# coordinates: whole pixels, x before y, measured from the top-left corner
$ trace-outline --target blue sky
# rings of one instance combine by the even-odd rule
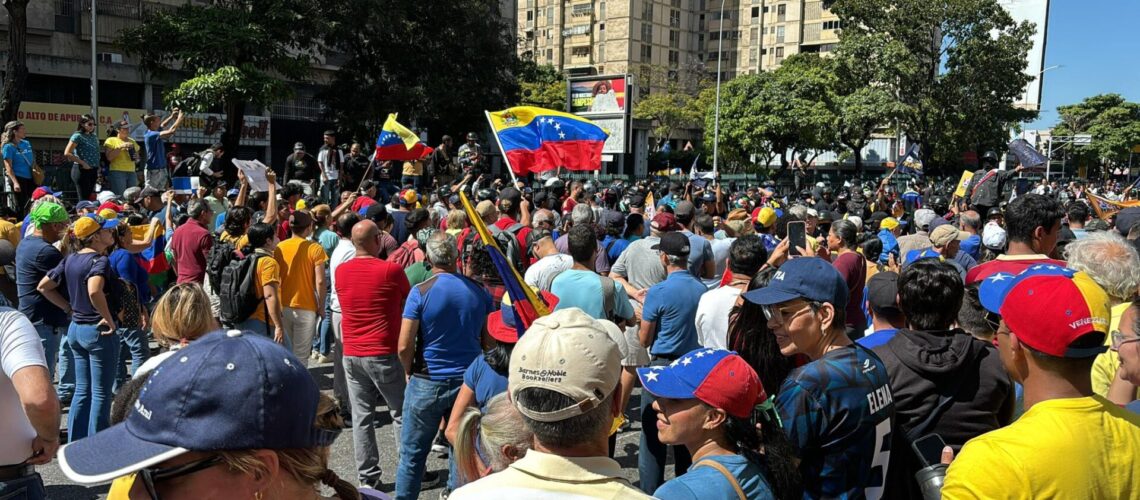
[[[1140,18],[1140,0],[1051,0],[1044,67],[1063,65],[1044,74],[1041,113],[1038,120],[1027,125],[1025,129],[1043,129],[1051,127],[1058,121],[1057,106],[1076,103],[1089,96],[1104,93],[1119,93],[1131,101],[1140,101],[1140,62],[1135,61],[1140,52],[1140,35],[1136,20]]]

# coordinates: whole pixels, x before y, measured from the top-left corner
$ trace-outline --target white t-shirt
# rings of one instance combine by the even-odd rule
[[[341,238],[334,250],[329,260],[330,270],[330,307],[333,312],[342,312],[339,302],[336,285],[336,271],[339,265],[353,258],[355,254],[355,248],[351,241]]]
[[[723,286],[703,294],[699,302],[695,320],[699,343],[703,347],[711,349],[727,349],[727,338],[731,311],[741,293],[739,288],[731,286]]]
[[[47,365],[41,340],[35,328],[24,315],[11,308],[0,308],[0,364],[4,370],[0,378],[0,466],[19,464],[32,456],[31,445],[37,434],[23,409],[23,405],[13,385],[12,378],[19,370],[31,366],[42,366],[46,369]]]
[[[317,160],[328,181],[337,180],[339,177],[339,166],[344,166],[344,154],[342,150],[335,148],[331,148],[323,146],[318,153]],[[330,148],[338,156],[339,161],[335,165],[329,162],[329,156]]]
[[[553,279],[561,273],[573,267],[573,257],[559,253],[544,257],[533,264],[528,268],[524,276],[525,283],[540,290],[550,291]]]

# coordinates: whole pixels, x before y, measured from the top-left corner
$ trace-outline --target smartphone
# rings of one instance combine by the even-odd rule
[[[99,324],[97,327],[97,332],[104,333],[110,332],[110,326],[106,324]]]
[[[940,463],[943,449],[946,445],[942,438],[937,434],[929,434],[913,442],[912,445],[913,450],[919,457],[923,467],[926,467]]]
[[[798,249],[801,248],[807,249],[806,236],[806,223],[802,221],[788,222],[789,255],[801,255]]]

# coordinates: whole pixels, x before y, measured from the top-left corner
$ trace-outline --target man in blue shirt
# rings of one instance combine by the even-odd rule
[[[172,113],[160,121],[160,116],[151,114],[144,117],[143,122],[147,129],[144,135],[144,145],[147,153],[145,177],[145,186],[161,190],[167,189],[170,183],[170,178],[166,156],[165,141],[175,133],[182,122],[185,116],[179,108],[174,108]],[[174,123],[170,128],[166,128],[167,124],[173,119]]]
[[[649,366],[665,365],[676,362],[682,355],[700,347],[695,321],[701,295],[708,289],[687,270],[691,248],[689,238],[680,232],[669,232],[662,235],[659,243],[652,248],[659,252],[661,263],[668,274],[666,280],[651,287],[646,294],[639,333],[640,344],[649,349],[653,358]],[[655,412],[651,409],[654,398],[648,391],[643,391],[641,398],[642,431],[638,461],[641,489],[647,493],[655,491],[663,481],[668,447],[658,440]],[[691,464],[691,457],[685,447],[674,446],[675,474],[682,475]]]
[[[65,345],[67,330],[70,323],[68,315],[39,292],[37,286],[45,275],[57,266],[62,259],[61,253],[53,245],[64,237],[68,228],[68,215],[60,205],[53,203],[42,203],[30,212],[30,216],[35,226],[34,232],[22,240],[16,249],[15,261],[18,308],[33,324],[40,336],[48,365],[49,377],[54,380],[58,352],[62,361],[60,368],[60,377],[57,393],[61,401],[70,401],[74,388],[74,375],[70,369],[71,350],[65,346],[61,352],[61,344]]]
[[[960,243],[960,252],[969,256],[976,261],[980,259],[980,255],[982,223],[980,213],[971,210],[962,213],[959,218],[959,229],[968,234],[968,238]]]
[[[793,371],[783,383],[776,398],[776,405],[786,434],[798,451],[800,475],[805,479],[804,498],[878,498],[882,493],[891,451],[890,442],[895,410],[886,366],[871,350],[851,342],[845,331],[845,307],[849,294],[845,280],[829,262],[814,256],[790,259],[778,269],[767,287],[743,293],[744,299],[761,306],[783,355],[805,354],[811,361]]]
[[[425,254],[432,267],[433,277],[412,288],[404,308],[399,341],[399,356],[408,381],[405,393],[396,484],[396,499],[416,499],[422,487],[434,482],[431,476],[425,476],[426,460],[442,419],[449,415],[463,380],[465,370],[481,352],[481,339],[487,316],[493,311],[492,300],[482,285],[456,272],[456,263],[459,257],[455,239],[446,233],[437,233],[428,240]]]

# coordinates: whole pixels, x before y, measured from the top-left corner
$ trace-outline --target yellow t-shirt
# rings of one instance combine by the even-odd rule
[[[408,161],[404,162],[402,171],[403,175],[414,176],[418,176],[422,175],[423,169],[423,162],[418,160],[414,161]]]
[[[239,237],[235,237],[229,234],[228,231],[223,231],[218,237],[219,241],[232,244],[239,252],[244,246],[248,245],[248,237],[244,234]]]
[[[275,257],[280,266],[280,270],[283,276],[280,293],[282,307],[307,310],[317,312],[317,304],[315,284],[315,267],[326,262],[328,258],[319,244],[297,236],[293,236],[279,244],[275,251]]]
[[[1091,372],[1092,387],[1095,394],[1106,397],[1110,386],[1120,366],[1119,355],[1111,349],[1097,356]],[[1118,331],[1121,317],[1131,304],[1129,301],[1115,306],[1110,309],[1111,316],[1109,332]],[[1106,345],[1111,345],[1111,335],[1106,335],[1105,341]],[[1139,389],[1136,397],[1140,397]]]
[[[135,163],[131,158],[130,151],[124,150],[110,162],[110,171],[135,172]],[[139,147],[136,141],[130,138],[126,141],[120,140],[117,136],[106,139],[104,146],[108,151],[119,148],[124,143],[132,145],[137,154]]]
[[[260,258],[257,263],[257,272],[256,270],[257,283],[256,294],[258,298],[264,299],[263,287],[267,285],[275,283],[281,285],[281,267],[275,258]],[[262,303],[250,318],[266,322],[272,329],[273,325],[271,319],[267,317],[266,310],[266,306]],[[278,297],[280,301],[280,285],[278,291]],[[268,334],[272,337],[272,331]]]
[[[21,238],[19,226],[9,221],[0,218],[0,239],[6,240],[10,242],[14,248],[18,247]],[[0,276],[5,274],[3,267],[0,267]]]
[[[967,442],[949,467],[941,493],[944,500],[971,499],[1021,499],[1134,498],[1140,487],[1140,436],[1140,415],[1127,411],[1098,396],[1050,400],[1036,404],[1011,425],[982,435]]]

